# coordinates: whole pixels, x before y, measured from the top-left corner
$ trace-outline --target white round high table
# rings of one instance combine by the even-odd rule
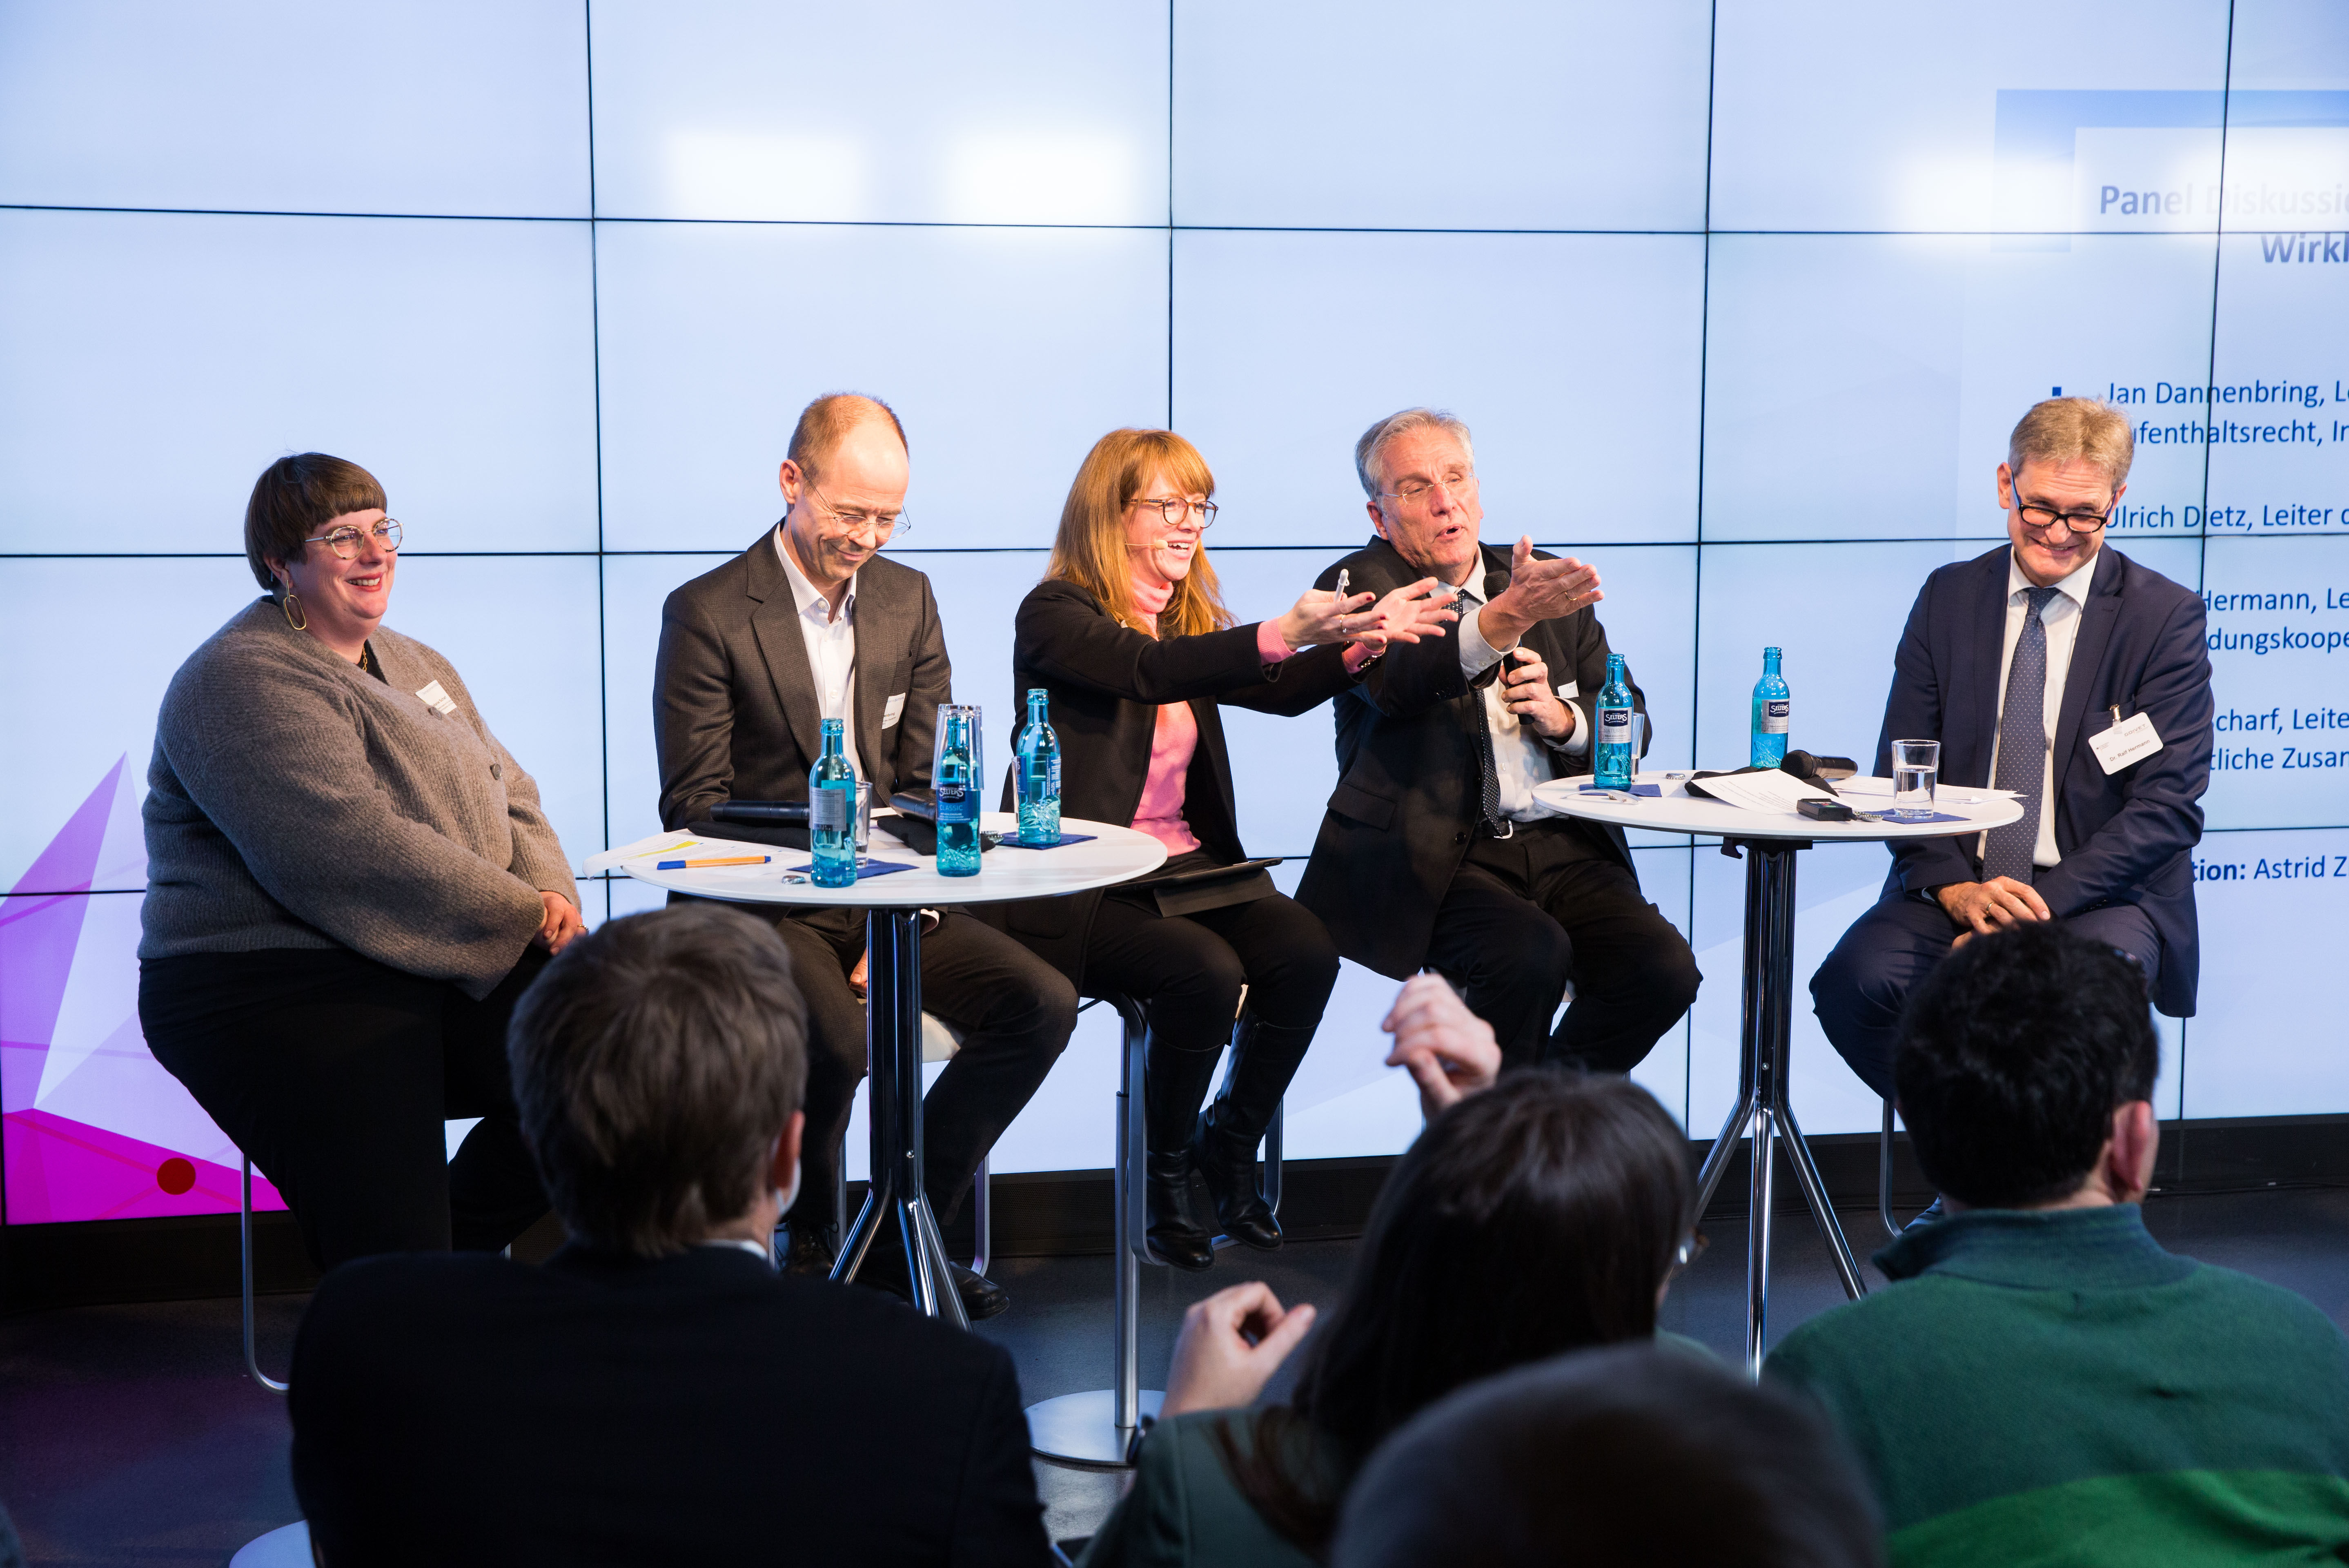
[[[634,846],[595,861],[669,891],[730,902],[867,909],[868,917],[867,1023],[872,1175],[867,1198],[841,1249],[833,1277],[852,1279],[877,1233],[894,1220],[906,1256],[916,1305],[926,1314],[968,1324],[924,1188],[919,938],[921,909],[1066,895],[1125,881],[1159,867],[1167,857],[1159,840],[1129,828],[1071,818],[1063,821],[1064,833],[1092,835],[1092,842],[1040,850],[1023,849],[1009,840],[1018,825],[1010,813],[984,813],[982,827],[1006,835],[1004,843],[984,854],[978,875],[941,877],[933,857],[920,855],[886,833],[891,817],[876,814],[868,857],[907,864],[915,869],[860,878],[853,888],[821,888],[790,871],[810,858],[807,851],[702,837],[683,854],[696,859],[765,854],[772,858],[758,866],[659,871],[659,861],[682,857]]]
[[[1757,811],[1686,794],[1686,775],[1643,772],[1633,782],[1660,786],[1661,794],[1625,802],[1581,793],[1590,775],[1551,781],[1535,787],[1535,797],[1564,815],[1621,827],[1721,836],[1723,854],[1747,860],[1739,1094],[1700,1172],[1696,1210],[1703,1212],[1738,1143],[1751,1137],[1746,1360],[1749,1373],[1757,1376],[1764,1346],[1775,1142],[1780,1135],[1807,1204],[1826,1241],[1848,1298],[1865,1294],[1866,1287],[1792,1110],[1787,1084],[1792,1010],[1796,853],[1820,842],[1878,841],[1969,835],[2019,820],[2023,806],[2005,792],[1953,786],[1940,790],[1936,812],[1961,818],[1958,822],[1814,821],[1794,811]],[[1837,794],[1856,810],[1886,811],[1893,805],[1891,781],[1864,776],[1835,783]]]

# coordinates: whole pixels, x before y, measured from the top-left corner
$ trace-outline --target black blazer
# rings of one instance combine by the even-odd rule
[[[1237,836],[1235,789],[1218,706],[1226,703],[1285,716],[1299,715],[1353,685],[1339,646],[1306,649],[1267,671],[1257,646],[1257,623],[1195,636],[1156,639],[1118,624],[1089,590],[1065,581],[1046,581],[1030,592],[1017,614],[1014,655],[1015,692],[1021,709],[1011,737],[1025,724],[1025,693],[1039,686],[1050,691],[1049,716],[1062,746],[1062,809],[1066,815],[1123,826],[1132,822],[1144,789],[1159,705],[1187,700],[1200,734],[1185,781],[1185,819],[1206,852],[1226,863],[1247,858]],[[1096,891],[991,907],[1006,929],[1082,990],[1085,945],[1103,893]],[[1012,788],[1007,775],[1005,806],[1012,805]]]
[[[1437,909],[1468,849],[1478,812],[1482,764],[1476,752],[1476,707],[1506,659],[1489,668],[1472,684],[1461,672],[1456,621],[1440,638],[1396,646],[1334,705],[1340,775],[1297,898],[1322,919],[1344,956],[1393,979],[1408,978],[1424,963]],[[1535,624],[1522,641],[1548,665],[1553,683],[1575,680],[1588,719],[1606,678],[1609,642],[1594,610]],[[1388,592],[1423,576],[1381,539],[1325,570],[1316,587],[1333,588],[1340,568],[1350,573],[1350,590]],[[1486,598],[1507,587],[1511,555],[1488,545],[1482,548]],[[1636,877],[1622,832],[1608,826],[1597,837]],[[1644,696],[1633,681],[1634,708],[1644,714]]]
[[[821,754],[821,714],[796,606],[771,529],[740,556],[677,588],[665,602],[654,683],[654,714],[663,826],[671,830],[707,818],[709,806],[729,798],[804,801],[809,771]],[[950,701],[951,671],[938,612],[926,575],[885,556],[874,556],[859,570],[854,612],[856,659],[853,732],[862,770],[879,805],[898,790],[927,787],[938,703]],[[894,722],[883,724],[892,700],[901,708]]]
[[[568,1247],[536,1269],[483,1253],[386,1255],[334,1271],[319,1286],[299,1331],[291,1376],[294,1483],[326,1563],[812,1563],[1043,1565],[1049,1555],[1012,1358],[1001,1345],[926,1318],[873,1291],[777,1272],[735,1247],[701,1247],[652,1262]]]
[[[2035,875],[2033,886],[2057,918],[2109,903],[2135,904],[2147,914],[2163,944],[2155,1003],[2167,1015],[2193,1015],[2199,978],[2199,940],[2190,853],[2200,837],[2213,738],[2214,702],[2201,598],[2108,546],[2100,551],[2076,631],[2054,743],[2054,830],[2061,864]],[[1988,786],[2001,699],[1999,683],[2009,590],[2010,546],[2003,545],[1979,557],[1936,569],[1919,594],[1899,646],[1876,771],[1889,774],[1891,740],[1940,739],[1940,779],[1945,784]],[[1978,879],[1977,836],[1899,842],[1883,897],[1901,898],[1945,884]],[[2160,751],[2108,776],[2086,740],[2110,726],[2116,703],[2124,719],[2144,712],[2164,743]]]

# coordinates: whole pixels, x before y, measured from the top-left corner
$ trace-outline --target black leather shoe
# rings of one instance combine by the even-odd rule
[[[1947,1217],[1941,1199],[1938,1194],[1930,1204],[1902,1227],[1902,1234],[1921,1230],[1941,1221]]]
[[[1009,1293],[996,1282],[951,1260],[948,1263],[949,1273],[968,1320],[977,1322],[994,1317],[1009,1308]],[[853,1282],[890,1294],[911,1304],[913,1294],[902,1250],[894,1246],[884,1246],[877,1238]]]
[[[1151,1251],[1169,1265],[1186,1272],[1204,1272],[1214,1263],[1212,1236],[1193,1218],[1190,1188],[1191,1159],[1187,1149],[1169,1155],[1149,1152],[1145,1157],[1146,1240]]]
[[[1281,1245],[1282,1234],[1277,1220],[1257,1188],[1256,1151],[1252,1145],[1235,1147],[1231,1139],[1216,1134],[1210,1115],[1202,1115],[1192,1155],[1212,1195],[1222,1234],[1255,1250],[1276,1250]]]

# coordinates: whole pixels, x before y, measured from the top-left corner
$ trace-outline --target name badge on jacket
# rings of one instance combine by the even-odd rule
[[[436,678],[414,694],[429,708],[444,717],[454,711],[456,704],[447,694]]]
[[[2089,742],[2106,774],[2110,775],[2162,749],[2163,743],[2147,716],[2140,712],[2089,738]]]
[[[879,727],[885,729],[894,726],[899,722],[906,699],[906,693],[899,693],[888,697],[885,702]]]

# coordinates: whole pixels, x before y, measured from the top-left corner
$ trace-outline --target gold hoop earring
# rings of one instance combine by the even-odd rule
[[[281,597],[281,607],[290,627],[296,631],[305,631],[307,627],[306,614],[300,603],[298,596],[288,587]],[[296,618],[297,613],[302,618]]]

